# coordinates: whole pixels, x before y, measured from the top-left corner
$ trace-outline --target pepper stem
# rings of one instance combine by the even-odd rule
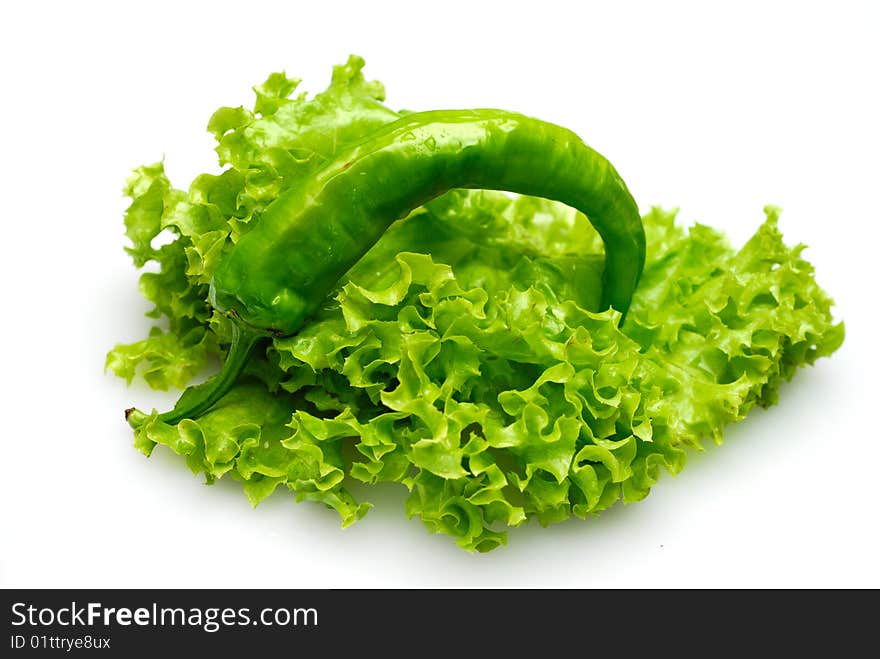
[[[269,334],[265,331],[252,328],[232,319],[232,341],[226,358],[219,372],[202,383],[188,388],[183,393],[172,410],[158,415],[158,420],[173,425],[186,418],[197,418],[209,410],[232,388],[243,369],[255,345]],[[133,407],[125,411],[126,420],[135,429],[139,427],[147,420],[148,416]]]

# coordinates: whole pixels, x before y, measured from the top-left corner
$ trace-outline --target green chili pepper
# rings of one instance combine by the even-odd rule
[[[158,417],[169,424],[204,413],[231,388],[255,345],[264,337],[293,335],[323,302],[343,275],[373,246],[392,223],[432,199],[454,188],[502,190],[560,201],[586,214],[606,246],[602,308],[612,307],[625,316],[645,261],[645,236],[636,204],[614,167],[570,130],[518,114],[490,109],[412,113],[377,130],[365,140],[340,152],[307,182],[279,196],[219,264],[210,287],[211,304],[233,318],[233,342],[221,371],[203,384],[186,390],[173,410]],[[125,413],[132,426],[139,426],[147,416],[132,408]]]

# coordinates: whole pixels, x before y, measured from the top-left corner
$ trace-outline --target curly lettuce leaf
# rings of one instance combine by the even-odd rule
[[[698,449],[706,438],[721,442],[724,427],[743,418],[753,407],[776,404],[781,384],[801,367],[836,351],[844,337],[843,326],[831,318],[832,301],[818,285],[801,246],[786,247],[777,228],[778,209],[768,207],[766,221],[743,247],[735,251],[720,233],[700,224],[685,230],[675,224],[675,213],[654,208],[644,216],[649,261],[623,328],[615,311],[598,312],[603,262],[602,243],[583,215],[551,201],[487,191],[452,191],[396,223],[339,284],[322,309],[295,337],[278,338],[249,364],[246,376],[209,414],[171,426],[152,418],[136,432],[136,445],[148,455],[156,444],[166,445],[209,481],[235,477],[254,506],[282,485],[300,500],[318,501],[338,511],[345,526],[364,516],[370,505],[352,497],[352,483],[399,482],[409,489],[405,512],[469,550],[487,551],[506,543],[506,531],[534,518],[542,524],[595,515],[617,502],[644,499],[663,471],[675,474],[684,467],[687,449]],[[209,311],[206,285],[223,254],[276,196],[316,170],[339,148],[399,116],[382,105],[384,88],[362,76],[363,61],[354,57],[335,71],[329,90],[312,98],[295,94],[299,81],[277,72],[256,88],[255,108],[221,108],[209,121],[224,172],[198,177],[186,193],[171,188],[160,163],[137,170],[125,190],[133,200],[125,219],[135,264],[158,261],[158,272],[143,274],[140,287],[168,328],[154,328],[146,340],[112,350],[107,367],[128,380],[141,373],[153,387],[181,386],[229,342],[228,321]],[[154,249],[154,238],[167,228],[175,241]]]
[[[130,382],[138,373],[154,388],[182,387],[202,370],[211,356],[222,358],[230,334],[212,313],[207,298],[210,279],[221,258],[231,247],[241,230],[284,190],[315,171],[337,149],[358,140],[382,124],[399,116],[381,104],[384,94],[382,84],[364,79],[362,58],[351,56],[346,64],[335,67],[329,89],[311,99],[303,95],[290,99],[300,81],[276,72],[254,90],[257,98],[253,109],[223,107],[208,122],[208,131],[215,135],[221,165],[232,165],[218,175],[202,174],[193,181],[187,192],[174,188],[165,174],[163,161],[137,168],[124,186],[124,194],[133,200],[123,217],[130,246],[126,248],[138,269],[151,262],[158,266],[140,276],[140,293],[155,306],[147,315],[159,321],[144,341],[115,347],[108,355],[104,367]],[[154,245],[163,230],[175,239],[158,247]]]

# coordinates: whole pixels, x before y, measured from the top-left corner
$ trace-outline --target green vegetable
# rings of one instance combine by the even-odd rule
[[[232,387],[261,337],[292,335],[315,313],[343,275],[374,245],[391,223],[455,187],[507,190],[566,202],[588,216],[604,240],[606,257],[602,308],[613,307],[625,315],[645,261],[645,237],[636,205],[613,166],[567,129],[499,109],[412,113],[370,134],[367,139],[339,153],[317,173],[278,197],[262,215],[257,226],[242,236],[232,251],[220,260],[211,282],[210,297],[213,307],[230,315],[234,330],[229,354],[220,373],[209,381],[187,390],[173,410],[159,417],[170,424],[205,413]],[[147,417],[131,408],[125,416],[135,428]]]
[[[340,152],[316,174],[280,196],[261,217],[258,226],[243,236],[229,255],[221,261],[212,281],[214,307],[234,311],[245,323],[284,335],[293,335],[318,308],[339,280],[379,239],[391,223],[453,188],[502,189],[566,202],[587,215],[605,241],[607,263],[603,307],[612,306],[625,314],[644,263],[644,235],[635,203],[614,168],[569,130],[498,109],[412,113],[369,135],[368,139]]]
[[[505,542],[505,529],[536,517],[542,524],[595,514],[619,500],[636,501],[646,496],[662,468],[676,474],[684,465],[685,450],[708,437],[720,442],[723,426],[743,418],[754,406],[775,404],[780,384],[800,366],[832,353],[843,341],[843,326],[832,321],[831,301],[816,283],[800,247],[786,248],[776,227],[778,210],[767,209],[767,220],[743,248],[735,252],[717,232],[698,224],[686,232],[674,224],[674,214],[654,208],[643,217],[647,260],[623,326],[619,311],[609,310],[602,239],[582,213],[554,201],[483,190],[455,190],[429,201],[390,227],[347,273],[294,335],[260,340],[243,362],[243,373],[217,403],[180,420],[156,413],[136,415],[135,443],[147,455],[158,444],[166,445],[211,482],[224,476],[240,480],[254,505],[281,486],[336,509],[346,525],[361,517],[370,505],[354,500],[352,483],[399,482],[408,487],[407,514],[419,516],[431,530],[452,535],[463,548],[485,551]],[[255,340],[246,323],[231,319],[208,304],[210,285],[267,223],[274,201],[281,207],[361,144],[394,132],[398,115],[384,107],[382,87],[361,77],[361,59],[336,68],[330,89],[314,98],[290,97],[299,82],[277,73],[259,87],[254,111],[223,107],[211,120],[224,173],[197,177],[187,193],[172,188],[160,164],[138,169],[125,190],[133,199],[125,221],[136,265],[157,261],[159,271],[142,274],[141,290],[169,325],[132,346],[118,346],[108,355],[107,366],[128,380],[140,373],[156,388],[183,387],[212,357],[241,354],[231,343]],[[150,243],[165,228],[177,239],[157,249]],[[257,251],[283,261],[283,253],[263,244]],[[227,302],[241,316],[253,306]],[[407,212],[405,201],[385,221]],[[308,265],[308,256],[293,254],[299,266]]]

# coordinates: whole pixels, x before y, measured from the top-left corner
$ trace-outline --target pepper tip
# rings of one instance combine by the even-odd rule
[[[147,417],[144,413],[133,407],[125,409],[124,414],[126,420],[132,428],[136,429],[143,424]]]

